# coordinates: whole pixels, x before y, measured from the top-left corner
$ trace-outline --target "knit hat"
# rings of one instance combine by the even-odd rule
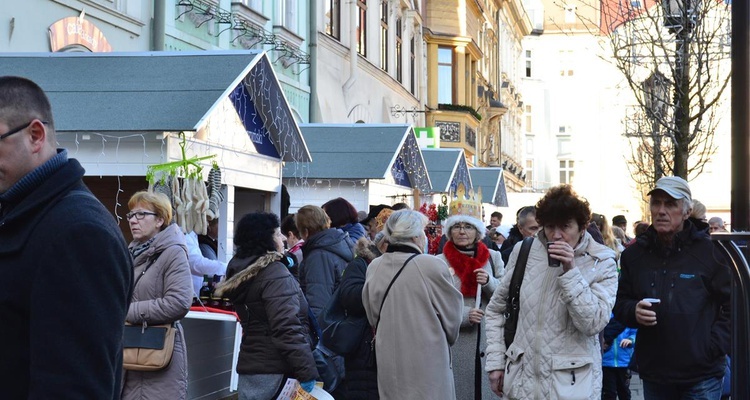
[[[474,217],[467,215],[455,215],[449,216],[445,222],[444,227],[444,231],[448,234],[453,226],[460,223],[469,224],[475,227],[477,231],[477,241],[481,241],[485,235],[486,228],[482,222],[478,219]]]

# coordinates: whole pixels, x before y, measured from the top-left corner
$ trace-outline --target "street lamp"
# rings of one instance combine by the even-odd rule
[[[669,83],[665,75],[657,69],[645,80],[641,84],[644,95],[644,106],[647,117],[651,123],[651,135],[654,145],[653,151],[654,171],[654,182],[658,181],[664,174],[662,166],[661,129],[666,114],[669,97],[668,87]]]

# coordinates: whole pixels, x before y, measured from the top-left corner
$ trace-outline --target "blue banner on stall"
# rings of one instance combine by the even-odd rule
[[[406,187],[411,187],[411,183],[408,175],[405,170],[405,165],[401,157],[402,156],[398,156],[391,169],[391,172],[396,184]]]
[[[234,91],[230,94],[230,98],[242,122],[251,141],[255,147],[257,152],[264,155],[276,158],[280,158],[278,151],[271,140],[269,131],[266,128],[260,115],[256,110],[255,105],[246,89],[244,84],[240,83]]]

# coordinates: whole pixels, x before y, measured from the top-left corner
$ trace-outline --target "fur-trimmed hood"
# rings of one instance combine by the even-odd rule
[[[356,242],[355,252],[358,257],[362,258],[369,264],[373,260],[378,257],[382,255],[375,244],[366,237],[362,237]]]
[[[225,294],[231,294],[239,288],[245,283],[250,281],[264,268],[273,263],[282,259],[283,255],[277,252],[269,252],[264,255],[242,259],[232,259],[227,269],[231,269],[238,270],[237,264],[249,264],[248,266],[229,278],[217,285],[215,289],[215,293],[223,298]]]
[[[458,223],[465,223],[473,225],[477,231],[477,242],[481,241],[484,238],[486,229],[485,225],[477,218],[466,215],[453,215],[448,217],[444,225],[444,232],[449,233],[452,226]]]

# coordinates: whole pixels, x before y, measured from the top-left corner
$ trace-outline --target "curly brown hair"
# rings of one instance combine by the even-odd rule
[[[548,225],[561,226],[568,222],[571,218],[575,220],[581,230],[586,229],[591,213],[589,204],[587,200],[578,196],[570,185],[561,185],[549,189],[545,196],[536,203],[536,216],[537,220],[542,227]]]

